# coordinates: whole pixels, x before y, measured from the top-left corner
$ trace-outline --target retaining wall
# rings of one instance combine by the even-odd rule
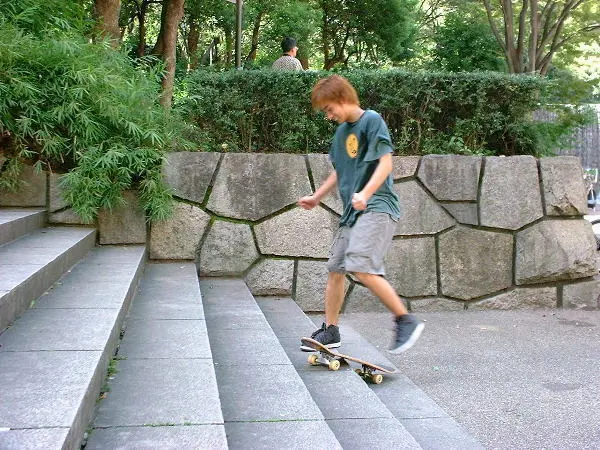
[[[533,307],[599,308],[600,284],[592,226],[581,217],[588,212],[579,158],[571,157],[534,158],[529,156],[501,157],[431,156],[394,158],[394,187],[401,200],[402,214],[386,263],[388,279],[414,311]],[[320,206],[308,212],[296,206],[297,199],[312,192],[327,176],[331,168],[327,155],[183,153],[171,153],[164,168],[164,177],[174,191],[177,201],[172,219],[146,226],[133,194],[128,194],[128,206],[109,213],[103,211],[98,220],[100,244],[145,242],[147,233],[151,259],[194,259],[202,276],[244,276],[254,295],[292,296],[305,311],[322,311],[328,253],[342,207],[336,191],[323,200]],[[383,308],[368,290],[348,278],[345,311],[379,310]],[[56,196],[55,179],[50,179],[48,201],[52,222],[73,223],[78,220]]]

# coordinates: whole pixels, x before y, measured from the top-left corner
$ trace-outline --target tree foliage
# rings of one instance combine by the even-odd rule
[[[62,2],[56,2],[56,10],[47,14],[47,22],[36,22],[50,6],[47,1],[25,0],[16,7],[0,7],[0,134],[9,137],[3,141],[2,152],[9,157],[0,175],[0,182],[3,187],[15,186],[18,163],[24,159],[57,172],[67,172],[62,179],[67,201],[84,220],[92,220],[101,207],[113,207],[122,201],[121,191],[135,187],[140,190],[143,204],[150,218],[163,218],[169,213],[170,195],[160,176],[163,150],[174,146],[177,120],[167,114],[158,104],[160,66],[134,65],[126,56],[111,49],[108,42],[92,43],[82,32],[86,22],[80,20],[84,13],[71,5],[62,9]]]
[[[494,71],[505,71],[505,66],[502,51],[494,37],[483,11],[472,4],[464,4],[445,15],[443,24],[437,29],[433,36],[435,46],[433,52],[434,67],[452,72],[485,70]]]
[[[600,31],[600,7],[595,0],[501,0],[498,7],[489,0],[482,0],[494,35],[503,50],[510,73],[538,73],[544,76],[551,67],[552,60],[555,54],[567,45],[593,38],[592,32]]]
[[[323,15],[323,19],[320,30],[322,38],[321,42],[324,59],[324,69],[327,70],[341,63],[347,66],[352,56],[359,63],[366,59],[374,63],[381,63],[386,57],[395,62],[405,59],[410,55],[410,50],[415,34],[415,24],[414,19],[416,3],[414,0],[317,0]]]

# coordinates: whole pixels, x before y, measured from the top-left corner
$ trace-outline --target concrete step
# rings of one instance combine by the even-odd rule
[[[0,385],[3,389],[0,404],[0,448],[79,449],[82,438],[88,425],[110,361],[117,345],[122,324],[145,260],[146,252],[144,246],[112,247],[94,248],[87,257],[66,274],[10,327],[0,335]],[[31,243],[53,237],[56,246],[43,247],[49,251],[65,246],[74,237],[64,230],[49,230],[46,235],[27,236],[9,245],[15,245],[23,241]],[[83,235],[90,230],[74,229]]]
[[[117,355],[116,372],[108,382],[109,390],[97,406],[92,430],[85,449],[141,448],[148,449],[227,448],[223,418],[196,270],[193,262],[173,262],[148,264],[127,318],[125,330]]]
[[[5,244],[44,226],[46,222],[46,210],[39,208],[0,208],[0,245]]]
[[[364,393],[365,388],[372,392],[400,424],[404,432],[408,432],[420,447],[426,449],[480,449],[484,448],[475,439],[463,430],[461,426],[400,371],[393,375],[384,375],[384,381],[381,385],[366,384],[348,367],[348,377],[353,376],[360,381],[359,387],[353,387],[349,381],[323,367],[314,368],[308,365],[306,353],[299,351],[299,337],[308,335],[320,325],[322,317],[315,318],[315,323],[304,313],[291,298],[283,298],[266,297],[256,299],[267,319],[302,376],[308,379],[307,374],[318,368],[327,380],[320,384],[313,383],[315,392],[312,396],[317,399],[322,397],[326,403],[332,395],[347,408],[359,401],[355,408],[359,413],[362,409],[367,410],[363,403],[371,395]],[[395,369],[394,364],[387,359],[380,349],[376,348],[350,327],[344,325],[342,316],[340,328],[342,340],[341,352]],[[351,429],[345,435],[348,440],[339,439],[344,448],[368,448],[370,442],[381,442],[368,429],[362,430]],[[354,423],[355,428],[361,422]]]
[[[308,389],[343,448],[422,448],[401,422],[363,380],[356,374],[351,366],[344,365],[336,372],[329,371],[325,366],[312,366],[307,363],[308,353],[300,351],[300,337],[309,336],[317,328],[292,299],[267,297],[256,299],[258,304]],[[343,351],[349,351],[353,337],[343,335]],[[393,376],[385,375],[383,384],[389,383]],[[354,354],[363,355],[359,352]]]
[[[261,449],[286,448],[306,449],[321,448],[342,448],[327,423],[325,419],[264,316],[243,280],[235,279],[201,278],[200,285],[215,368],[229,447]]]
[[[383,383],[379,385],[371,385],[372,390],[424,449],[471,450],[481,450],[485,448],[470,435],[450,416],[426,394],[407,377],[401,374],[401,369],[398,375],[386,377]],[[352,328],[341,323],[340,328],[343,345],[343,351],[351,355],[357,355],[369,361],[374,361],[389,367],[395,367],[393,363],[385,357],[381,350],[372,345]]]
[[[94,246],[95,242],[96,230],[91,228],[67,227],[49,227],[36,230],[15,240],[0,246],[0,332],[4,329],[29,307],[32,301],[40,296],[71,267],[85,256]]]

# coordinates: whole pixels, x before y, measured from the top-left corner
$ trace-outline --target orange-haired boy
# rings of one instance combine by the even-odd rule
[[[298,204],[305,209],[311,209],[318,205],[321,199],[337,186],[343,203],[343,211],[340,221],[340,226],[334,239],[328,264],[328,276],[325,294],[325,322],[311,337],[332,349],[342,345],[338,325],[339,313],[344,300],[344,281],[346,273],[350,273],[379,298],[382,302],[395,316],[395,336],[389,352],[400,353],[411,347],[419,337],[425,325],[409,313],[394,289],[384,277],[384,257],[391,243],[400,213],[399,199],[393,190],[392,169],[392,145],[387,126],[381,116],[375,111],[362,109],[355,89],[343,76],[332,75],[317,82],[312,91],[311,99],[313,108],[322,110],[329,119],[338,123],[329,154],[334,170],[325,181],[313,194],[299,199]],[[302,346],[301,350],[312,351],[312,348]]]

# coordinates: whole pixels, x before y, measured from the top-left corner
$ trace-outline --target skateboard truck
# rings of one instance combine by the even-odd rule
[[[373,369],[363,364],[361,369],[357,368],[355,371],[363,380],[367,382],[371,382],[375,384],[381,384],[383,380],[383,374],[377,374],[373,373]]]
[[[308,363],[313,366],[322,364],[327,365],[329,369],[333,371],[337,371],[341,367],[341,363],[340,359],[327,354],[323,352],[319,351],[318,353],[313,353],[309,355],[308,359]]]

